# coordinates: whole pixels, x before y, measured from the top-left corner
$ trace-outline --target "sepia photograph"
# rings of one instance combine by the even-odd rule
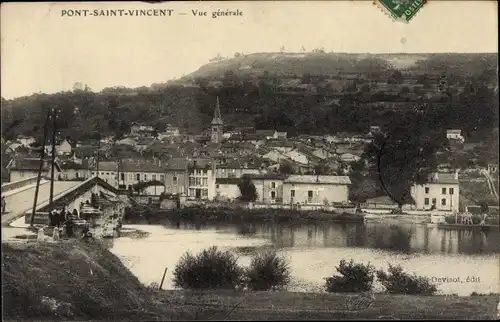
[[[498,1],[409,0],[329,1],[247,1],[7,2],[1,3],[1,232],[3,321],[323,320],[500,320],[500,261],[498,43]]]

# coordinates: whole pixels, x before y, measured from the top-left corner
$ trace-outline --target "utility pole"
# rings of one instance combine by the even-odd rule
[[[98,147],[97,152],[96,165],[96,169],[97,177],[99,177],[99,164],[100,150],[99,152],[101,145],[101,140],[100,129],[100,125],[99,128],[99,132]]]
[[[52,118],[53,117],[52,141],[52,146],[51,167],[51,171],[50,190],[49,209],[51,209],[52,211],[54,192],[54,173],[55,165],[56,143],[56,137],[57,125],[56,127],[57,110],[53,108]]]
[[[34,221],[36,209],[38,198],[39,189],[43,167],[45,155],[45,148],[47,137],[49,119],[50,120],[51,111],[50,108],[47,112],[47,116],[44,125],[44,131],[43,136],[42,149],[40,155],[39,169],[38,170],[37,181],[35,189],[35,193],[33,206],[32,210],[30,226],[32,227],[34,225]]]

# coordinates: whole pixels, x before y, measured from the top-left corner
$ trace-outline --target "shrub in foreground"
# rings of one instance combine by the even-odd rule
[[[378,279],[385,288],[388,293],[395,294],[425,295],[434,295],[437,291],[437,286],[431,282],[429,278],[417,276],[416,274],[411,275],[403,271],[401,265],[393,266],[389,264],[388,273],[382,270],[378,270],[376,274]]]
[[[173,273],[174,277],[173,281],[175,286],[184,289],[233,289],[241,285],[243,274],[243,269],[237,263],[237,257],[229,251],[224,251],[220,250],[216,247],[212,247],[202,251],[196,255],[192,255],[190,252],[186,252],[181,258],[175,268]]]
[[[357,264],[351,259],[350,263],[343,260],[341,260],[340,264],[336,269],[342,276],[334,276],[325,278],[326,281],[325,286],[327,292],[365,292],[371,290],[375,274],[375,267],[369,264],[366,265],[361,263]]]
[[[269,251],[257,254],[252,258],[250,266],[245,270],[245,279],[246,285],[249,290],[259,291],[268,290],[280,290],[287,286],[290,281],[291,272],[288,261],[284,257],[280,256],[274,251]]]

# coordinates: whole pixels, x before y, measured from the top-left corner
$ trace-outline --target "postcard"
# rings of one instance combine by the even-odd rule
[[[498,2],[489,1],[388,0],[340,1],[176,1],[1,3],[1,199],[4,320],[215,320],[288,319],[293,320],[500,319],[498,96]]]

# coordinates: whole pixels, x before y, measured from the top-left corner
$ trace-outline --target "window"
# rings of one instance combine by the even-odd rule
[[[126,174],[122,173],[120,175],[122,181],[126,180],[125,179],[125,175]]]
[[[275,191],[271,191],[271,199],[273,199],[273,201],[276,197],[276,192]]]
[[[308,199],[312,199],[313,197],[313,192],[314,191],[310,190],[308,192]]]
[[[432,204],[435,205],[437,201],[436,202],[436,198],[433,198],[432,200]]]
[[[128,180],[133,181],[134,180],[134,176],[133,173],[129,173],[128,176]]]
[[[271,182],[271,188],[274,188],[272,189],[276,188],[276,186],[275,182]]]
[[[178,179],[175,175],[172,180],[173,184],[176,185],[178,184]]]
[[[425,194],[428,194],[429,192],[429,187],[425,187]]]
[[[156,174],[153,174],[152,176],[152,180],[155,181],[156,181],[157,177]]]
[[[195,184],[196,186],[200,186],[201,184],[201,178],[197,177],[196,179],[195,177]]]
[[[452,195],[454,194],[454,188],[449,188],[449,194]]]
[[[160,175],[160,181],[164,182],[165,178],[165,175]]]
[[[139,181],[140,181],[140,175],[138,172],[136,175],[136,180]]]
[[[444,194],[445,196],[446,192],[446,188],[442,188],[442,194]]]
[[[195,196],[195,189],[191,188],[189,190],[189,196]]]
[[[144,181],[147,181],[148,179],[148,175],[146,174],[144,174]]]
[[[429,205],[429,198],[425,198],[424,200],[424,204],[427,205]]]
[[[444,199],[441,199],[441,205],[444,206],[446,205],[446,199],[442,198]]]
[[[202,197],[208,197],[208,189],[202,189]]]
[[[291,190],[291,196],[292,198],[295,197],[295,190]]]
[[[206,178],[202,178],[202,185],[204,186],[208,186],[208,179]]]
[[[217,183],[216,188],[219,189],[219,185]]]
[[[189,186],[194,186],[195,184],[195,178],[194,177],[190,177],[189,180]]]

